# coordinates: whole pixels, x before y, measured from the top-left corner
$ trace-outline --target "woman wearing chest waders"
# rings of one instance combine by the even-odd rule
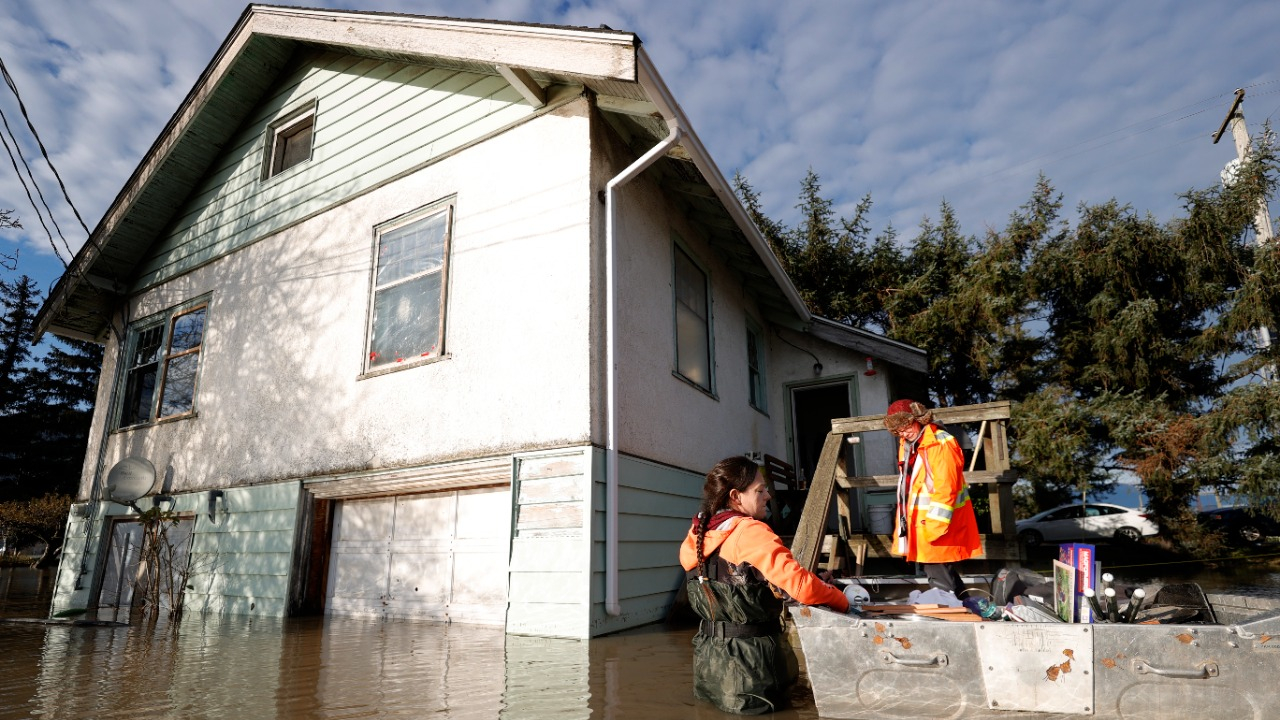
[[[771,492],[770,484],[756,463],[742,456],[721,460],[706,476],[701,507],[679,555],[687,576],[689,604],[701,619],[699,631],[694,638],[694,694],[697,699],[709,701],[727,713],[760,714],[780,708],[787,687],[795,678],[794,665],[782,637],[781,616],[784,601],[771,589],[773,585],[799,603],[828,606],[842,613],[849,608],[844,594],[801,566],[770,527],[763,522]]]

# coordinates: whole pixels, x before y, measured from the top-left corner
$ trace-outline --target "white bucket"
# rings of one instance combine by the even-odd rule
[[[895,505],[891,504],[868,505],[869,521],[870,530],[872,534],[886,535],[891,534],[893,529],[893,517]]]

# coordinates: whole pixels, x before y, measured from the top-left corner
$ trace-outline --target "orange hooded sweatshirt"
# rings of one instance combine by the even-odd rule
[[[736,565],[746,562],[761,572],[766,580],[784,591],[797,601],[809,605],[826,605],[839,612],[846,612],[850,604],[842,591],[824,582],[813,573],[802,567],[778,537],[767,524],[749,517],[737,517],[728,521],[729,528],[722,530],[708,529],[703,548],[704,556],[709,555],[718,548],[723,559]],[[686,572],[697,566],[697,539],[691,529],[680,548],[680,561]]]

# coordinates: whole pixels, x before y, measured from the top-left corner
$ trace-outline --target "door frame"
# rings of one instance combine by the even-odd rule
[[[785,422],[785,433],[788,458],[798,475],[802,470],[799,460],[796,413],[795,392],[799,390],[815,389],[825,386],[845,385],[848,393],[849,412],[856,415],[860,406],[860,399],[856,372],[848,374],[835,375],[784,384],[784,400],[786,405]],[[860,466],[864,461],[861,445],[851,445],[849,459]],[[805,481],[811,481],[810,477]]]

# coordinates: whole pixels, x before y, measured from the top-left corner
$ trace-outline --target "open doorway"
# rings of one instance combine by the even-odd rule
[[[793,451],[797,476],[805,487],[812,481],[824,443],[831,430],[831,419],[850,417],[852,404],[849,382],[841,381],[836,383],[798,387],[791,389],[793,432]],[[851,461],[851,457],[846,457],[847,464]]]

